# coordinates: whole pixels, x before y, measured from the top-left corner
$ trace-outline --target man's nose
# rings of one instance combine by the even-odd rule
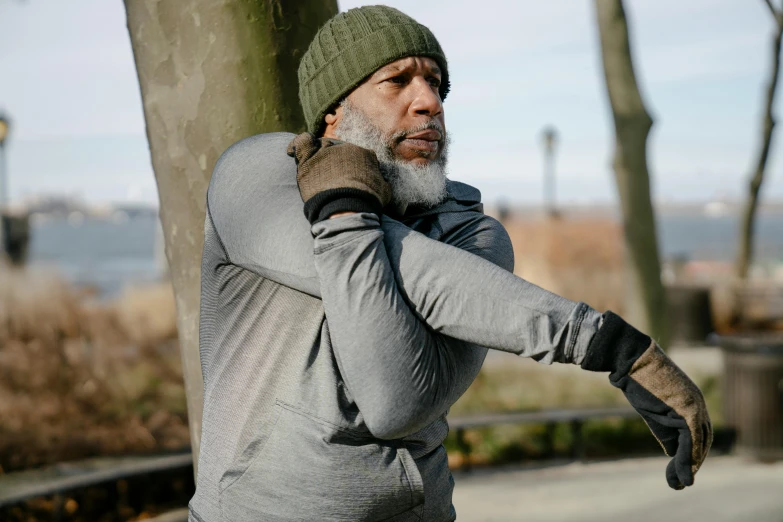
[[[422,77],[417,77],[410,83],[414,91],[414,98],[408,110],[415,116],[423,116],[436,117],[441,113],[443,108],[441,99],[436,89],[433,89],[432,85]]]

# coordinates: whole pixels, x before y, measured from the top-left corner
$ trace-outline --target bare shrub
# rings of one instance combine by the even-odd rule
[[[130,291],[115,302],[99,303],[87,293],[77,291],[52,274],[38,271],[0,267],[0,470],[6,471],[96,455],[126,454],[180,448],[189,445],[184,392],[177,347],[173,297],[169,285],[163,285]]]

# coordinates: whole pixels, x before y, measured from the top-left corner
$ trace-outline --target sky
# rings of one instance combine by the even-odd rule
[[[385,3],[404,11],[432,29],[448,56],[452,90],[445,102],[447,128],[452,137],[450,177],[479,187],[487,202],[541,203],[543,188],[542,128],[552,124],[559,132],[556,164],[558,201],[571,204],[610,203],[616,200],[612,170],[613,126],[604,87],[592,0],[389,0]],[[139,89],[121,0],[0,0],[0,110],[13,118],[12,134],[6,146],[11,201],[44,194],[68,194],[95,203],[158,202],[147,142]],[[654,199],[660,202],[702,202],[717,198],[735,200],[743,197],[759,140],[764,86],[770,60],[773,21],[762,0],[624,0],[631,29],[634,64],[644,100],[655,122],[647,147]],[[763,193],[767,200],[783,200],[782,136],[776,136]],[[341,11],[367,2],[346,0],[339,2]]]

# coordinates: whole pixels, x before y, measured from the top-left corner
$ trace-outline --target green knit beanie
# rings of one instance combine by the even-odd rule
[[[379,5],[351,9],[332,18],[318,31],[300,63],[298,71],[299,95],[308,129],[312,132],[319,133],[324,125],[324,115],[365,79],[381,67],[398,59],[409,56],[422,56],[434,59],[442,70],[442,79],[440,90],[441,99],[445,99],[449,89],[448,75],[446,58],[438,42],[429,29],[398,10],[390,7]]]

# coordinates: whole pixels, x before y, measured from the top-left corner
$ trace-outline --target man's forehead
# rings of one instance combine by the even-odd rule
[[[376,72],[375,74],[387,72],[400,72],[411,69],[416,69],[419,65],[430,72],[437,74],[441,74],[441,70],[436,61],[432,58],[420,56],[411,56],[396,60],[380,68]]]

